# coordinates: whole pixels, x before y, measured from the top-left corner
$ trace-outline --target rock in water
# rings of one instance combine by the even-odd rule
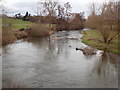
[[[80,48],[76,48],[76,51],[79,50],[83,51],[84,50]]]
[[[96,54],[96,50],[94,48],[90,48],[86,47],[85,49],[84,47],[83,54],[86,55],[95,55]]]
[[[76,48],[76,51],[79,50],[83,51],[83,54],[86,55],[95,55],[96,54],[96,50],[93,48],[92,48],[87,47],[83,49],[79,48]]]

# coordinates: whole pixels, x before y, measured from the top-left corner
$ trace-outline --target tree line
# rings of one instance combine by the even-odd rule
[[[38,15],[34,16],[30,16],[28,13],[28,11],[25,16],[21,16],[21,14],[20,13],[15,15],[15,16],[17,19],[21,19],[27,21],[29,21],[39,23],[46,23],[50,25],[55,24],[56,24],[56,29],[59,30],[71,30],[82,29],[84,28],[84,24],[85,20],[84,18],[84,14],[83,12],[77,13],[73,13],[75,14],[73,19],[72,16],[73,18],[72,8],[69,2],[64,3],[60,3],[60,2],[56,0],[57,1],[53,0],[46,0],[42,1],[40,0],[38,3],[37,1],[38,5],[38,6],[36,10],[33,11]]]

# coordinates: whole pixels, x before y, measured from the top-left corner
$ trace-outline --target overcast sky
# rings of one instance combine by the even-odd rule
[[[6,4],[6,7],[12,10],[13,10],[18,13],[25,14],[27,11],[33,15],[35,14],[34,11],[38,5],[37,2],[42,0],[5,0]],[[85,16],[89,15],[88,14],[88,3],[93,2],[101,3],[106,0],[59,0],[59,2],[63,2],[63,3],[67,2],[71,2],[70,3],[72,7],[72,12],[85,12]]]

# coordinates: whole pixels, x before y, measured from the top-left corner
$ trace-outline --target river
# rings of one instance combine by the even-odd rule
[[[8,45],[4,47],[3,46],[2,61],[2,80],[3,88],[11,87],[16,85],[21,87],[28,88],[117,88],[118,86],[118,59],[116,54],[114,54],[110,53],[110,52],[97,50],[97,54],[95,55],[88,56],[84,55],[82,51],[78,50],[79,51],[76,51],[76,47],[83,48],[88,46],[83,43],[82,42],[80,38],[82,37],[82,34],[80,34],[80,31],[61,31],[55,33],[49,37],[29,39],[23,40],[19,40],[14,43]]]

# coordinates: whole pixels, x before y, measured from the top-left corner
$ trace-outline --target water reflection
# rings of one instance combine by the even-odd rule
[[[96,65],[96,68],[95,66],[93,72],[95,72],[99,75],[102,76],[107,77],[111,76],[109,77],[116,77],[118,73],[117,74],[118,66],[118,55],[114,54],[111,53],[105,50],[104,50],[101,55]]]
[[[79,31],[71,31],[67,32],[63,31],[65,32],[59,32],[52,35],[50,37],[42,38],[27,39],[22,41],[18,41],[5,47],[3,47],[3,65],[2,63],[3,69],[3,87],[7,87],[7,83],[16,83],[16,81],[20,82],[24,82],[21,84],[25,87],[32,88],[30,87],[40,88],[38,87],[52,88],[56,87],[57,88],[65,88],[63,87],[71,88],[69,87],[78,88],[87,88],[85,87],[92,88],[99,87],[103,88],[108,87],[117,87],[117,55],[105,51],[101,54],[99,53],[95,54],[97,55],[85,56],[82,51],[76,51],[75,48],[78,47],[84,48],[86,45],[83,44],[80,39],[81,35],[80,33],[79,35]],[[76,38],[79,40],[67,39],[69,38]],[[114,84],[110,83],[113,82]]]

